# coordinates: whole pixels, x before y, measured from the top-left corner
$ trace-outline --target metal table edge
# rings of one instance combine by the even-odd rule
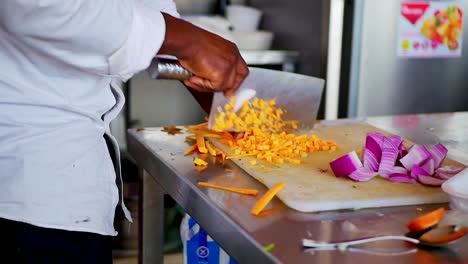
[[[177,176],[162,159],[158,159],[158,154],[151,151],[145,144],[138,140],[135,129],[129,129],[127,133],[127,144],[128,152],[134,159],[139,167],[147,171],[151,176],[162,188],[169,195],[191,216],[201,225],[213,239],[221,245],[226,252],[235,258],[238,263],[281,263],[273,254],[264,251],[262,246],[253,239],[243,230],[236,228],[238,225],[233,221],[222,211],[202,192],[194,185],[182,177]],[[199,204],[194,206],[189,206],[184,200],[182,192],[173,186],[189,187],[189,192],[195,193],[197,197],[201,198]],[[226,233],[235,232],[240,234],[240,240],[233,240],[231,237],[223,236],[222,233]],[[213,219],[223,219],[223,231],[220,232],[220,227],[215,225]],[[211,212],[208,216],[202,212]]]

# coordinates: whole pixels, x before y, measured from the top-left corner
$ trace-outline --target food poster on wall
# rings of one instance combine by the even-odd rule
[[[463,15],[463,11],[456,1],[442,2],[425,1],[421,2],[403,2],[401,5],[399,20],[398,53],[398,57],[421,58],[431,58],[460,57],[462,49]]]

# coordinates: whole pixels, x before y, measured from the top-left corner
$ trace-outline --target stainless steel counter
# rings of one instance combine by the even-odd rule
[[[258,189],[263,192],[266,188],[232,163],[228,162],[223,165],[211,163],[207,170],[200,173],[194,170],[191,156],[182,156],[188,145],[184,140],[184,135],[173,136],[160,132],[161,128],[147,128],[142,131],[129,130],[128,149],[140,168],[147,172],[143,175],[144,186],[143,211],[143,263],[147,262],[162,263],[161,246],[162,218],[161,201],[164,191],[171,196],[232,256],[240,263],[414,263],[468,262],[468,238],[443,249],[418,248],[403,242],[379,242],[362,246],[358,249],[324,251],[304,250],[301,246],[301,238],[307,238],[323,241],[334,241],[371,236],[407,233],[405,223],[411,219],[440,206],[448,206],[448,204],[395,207],[313,213],[301,213],[288,208],[278,199],[273,199],[273,208],[265,217],[255,217],[250,214],[250,210],[257,199],[231,193],[211,189],[201,188],[195,184],[199,181],[211,181],[222,182],[226,185],[239,186]],[[450,158],[468,165],[468,112],[462,113],[432,114],[379,117],[368,118],[364,120],[341,120],[321,123],[320,125],[342,124],[348,122],[364,121],[390,132],[398,134],[419,144],[431,145],[440,142],[448,147]],[[275,247],[271,253],[263,252],[262,247],[274,242]],[[459,220],[466,221],[463,215]]]

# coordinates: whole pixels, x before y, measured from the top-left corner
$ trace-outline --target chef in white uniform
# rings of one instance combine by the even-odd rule
[[[186,85],[200,92],[223,90],[228,96],[238,88],[248,73],[248,69],[234,44],[179,19],[174,3],[169,0],[0,0],[0,242],[0,252],[3,259],[11,258],[13,263],[112,263],[111,246],[112,236],[117,235],[113,225],[115,210],[122,210],[130,221],[131,217],[122,201],[119,156],[117,143],[110,133],[109,124],[121,109],[124,99],[117,84],[128,79],[148,67],[153,57],[159,53],[173,55],[196,76],[186,81]],[[117,157],[114,165],[111,159],[111,153]],[[113,147],[108,149],[106,139]]]

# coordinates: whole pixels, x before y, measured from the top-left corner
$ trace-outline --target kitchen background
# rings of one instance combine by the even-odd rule
[[[213,19],[214,15],[222,16],[228,4],[237,4],[253,7],[261,11],[262,15],[258,29],[273,34],[271,46],[265,50],[265,38],[244,40],[241,52],[249,65],[296,72],[326,79],[327,83],[318,117],[327,119],[384,115],[456,111],[468,111],[468,102],[467,45],[468,32],[462,34],[465,44],[462,48],[462,58],[409,59],[397,57],[398,18],[400,14],[401,0],[376,1],[372,0],[231,0],[230,3],[226,0],[175,0],[182,17],[212,30],[221,30],[227,38],[235,38],[235,34],[229,31],[225,20]],[[136,219],[138,180],[136,167],[126,153],[125,130],[132,127],[154,127],[172,125],[185,125],[201,123],[206,115],[180,82],[174,81],[152,80],[145,71],[131,78],[125,86],[127,101],[126,108],[113,124],[113,130],[119,140],[122,149],[127,200]],[[121,235],[116,242],[115,251],[118,256],[134,256],[137,248],[137,225],[129,225],[120,219],[118,226]],[[167,227],[167,252],[179,252],[181,247],[177,230],[183,211],[172,202],[168,199],[166,218],[171,221]],[[464,11],[468,10],[468,0],[456,1]]]

